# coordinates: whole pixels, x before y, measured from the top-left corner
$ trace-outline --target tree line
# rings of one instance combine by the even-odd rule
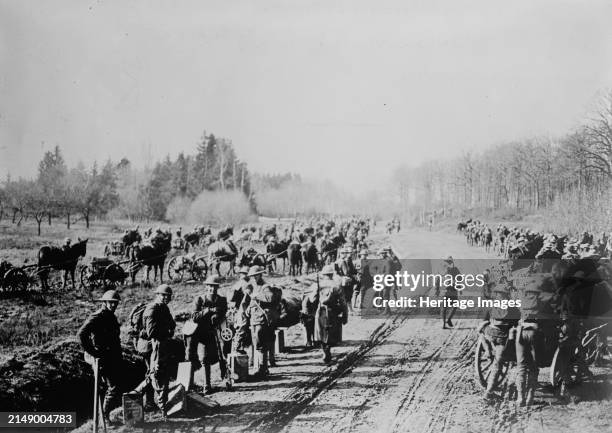
[[[126,157],[117,162],[109,160],[100,166],[95,162],[90,168],[80,163],[72,168],[68,168],[59,145],[44,154],[39,164],[37,175],[34,179],[13,179],[9,176],[0,186],[0,220],[5,218],[18,225],[30,217],[37,223],[39,236],[43,222],[50,225],[54,219],[61,219],[68,228],[77,221],[83,221],[88,228],[93,217],[104,217],[137,220],[167,220],[168,205],[179,198],[192,203],[203,191],[240,192],[252,212],[257,212],[247,164],[238,158],[230,140],[204,132],[196,147],[195,153],[191,155],[181,153],[173,160],[168,156],[151,167],[135,168]]]
[[[585,209],[599,209],[598,228],[610,217],[610,193],[612,185],[612,92],[604,97],[599,108],[577,128],[566,135],[558,138],[538,137],[496,145],[481,152],[464,152],[460,157],[427,161],[415,168],[399,167],[392,177],[398,189],[402,212],[413,217],[429,213],[446,214],[450,211],[477,209],[492,210],[506,209],[522,213],[530,213],[567,207],[583,213],[587,220],[594,215],[586,215]]]

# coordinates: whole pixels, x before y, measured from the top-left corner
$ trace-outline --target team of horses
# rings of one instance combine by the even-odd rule
[[[217,273],[221,276],[221,264],[228,263],[227,275],[233,275],[237,266],[261,265],[272,272],[280,272],[280,261],[284,274],[288,263],[290,276],[319,271],[324,264],[334,262],[337,258],[339,249],[349,243],[357,251],[367,247],[366,237],[369,231],[370,220],[354,219],[341,222],[328,220],[292,222],[281,229],[274,224],[265,228],[243,227],[236,237],[232,226],[227,226],[214,235],[209,227],[196,226],[192,231],[182,235],[177,231],[180,247],[186,251],[197,246],[205,246],[209,262]],[[164,264],[173,247],[173,240],[170,230],[146,230],[143,237],[138,228],[126,230],[120,240],[120,254],[129,265],[128,273],[133,284],[140,269],[146,268],[145,281],[150,281],[150,271],[153,270],[153,279],[163,282]],[[75,274],[80,257],[86,257],[88,239],[80,240],[67,247],[42,246],[38,254],[38,273],[43,291],[49,289],[49,275],[51,270],[63,271],[62,288],[66,288],[69,279],[73,289],[75,288]],[[240,248],[235,244],[248,238],[253,242],[258,239],[265,243],[265,252],[257,252],[252,247],[247,255],[244,248]],[[110,249],[105,248],[105,254],[111,254]]]

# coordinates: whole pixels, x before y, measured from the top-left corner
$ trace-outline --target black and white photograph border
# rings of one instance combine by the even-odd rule
[[[599,432],[612,430],[612,356],[609,350],[612,303],[612,10],[609,0],[467,1],[217,1],[0,0],[0,431],[113,432],[434,432]]]

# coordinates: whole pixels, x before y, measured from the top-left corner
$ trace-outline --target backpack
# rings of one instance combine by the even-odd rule
[[[146,308],[146,303],[142,302],[133,307],[129,315],[130,331],[130,335],[137,337],[140,335],[140,331],[143,329],[144,325],[143,318],[144,312]]]

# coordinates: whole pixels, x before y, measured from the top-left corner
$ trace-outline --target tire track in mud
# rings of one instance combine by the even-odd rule
[[[250,432],[254,431],[279,432],[298,415],[313,401],[339,378],[351,371],[354,365],[360,361],[367,353],[380,344],[405,321],[406,317],[394,317],[384,322],[373,331],[367,340],[355,350],[348,353],[338,360],[336,365],[326,368],[318,374],[291,393],[283,404],[272,412],[251,423],[241,431]]]
[[[474,345],[473,331],[432,329],[432,323],[439,325],[438,321],[418,319],[407,321],[387,338],[392,349],[385,351],[385,345],[380,345],[359,361],[353,370],[330,386],[306,407],[283,431],[292,432],[317,431],[351,432],[360,431],[427,431],[443,429],[447,419],[451,414],[447,393],[455,383],[461,383],[467,374],[471,374],[471,352]],[[365,382],[359,383],[359,376],[366,374]],[[419,418],[415,423],[415,414]]]

